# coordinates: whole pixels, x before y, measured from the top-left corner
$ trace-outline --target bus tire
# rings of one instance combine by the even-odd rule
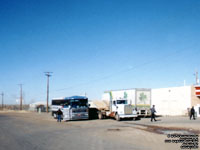
[[[53,115],[54,119],[57,119],[57,114],[55,112]]]
[[[118,121],[120,121],[120,118],[118,114],[115,114],[115,119]]]
[[[98,118],[101,119],[103,119],[103,115],[100,111],[98,114]]]

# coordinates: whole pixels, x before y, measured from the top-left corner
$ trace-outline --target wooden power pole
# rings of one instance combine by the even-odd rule
[[[4,108],[4,95],[3,91],[0,95],[2,96],[2,111]]]
[[[50,77],[52,72],[45,72],[45,74],[47,77],[47,99],[46,110],[47,114],[49,112],[48,108],[49,94],[49,77]]]
[[[22,91],[22,84],[19,84],[20,88],[20,110],[22,110],[22,104],[23,106],[22,102],[23,100]]]

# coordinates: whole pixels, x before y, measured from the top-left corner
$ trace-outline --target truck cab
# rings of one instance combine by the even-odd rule
[[[127,104],[127,100],[121,99],[123,100],[118,99],[120,100],[113,100],[112,103],[112,111],[119,111],[123,112],[123,106]]]
[[[135,120],[138,116],[136,111],[133,107],[133,106],[127,103],[129,102],[125,99],[114,99],[113,101],[112,99],[111,109],[111,113],[110,115],[114,117],[115,117],[115,119],[119,121],[122,118],[133,118]]]

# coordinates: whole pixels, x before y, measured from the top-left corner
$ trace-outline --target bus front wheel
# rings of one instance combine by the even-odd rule
[[[115,116],[115,119],[118,121],[120,121],[120,117],[117,113]]]
[[[98,118],[101,119],[103,119],[103,115],[100,111],[98,114]]]

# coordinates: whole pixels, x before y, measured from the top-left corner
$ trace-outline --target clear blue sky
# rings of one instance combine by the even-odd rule
[[[88,99],[101,99],[101,95],[105,90],[116,89],[139,88],[157,88],[178,86],[182,86],[185,79],[187,85],[194,84],[195,80],[194,72],[196,70],[200,71],[200,1],[196,0],[8,0],[0,0],[0,91],[5,93],[5,102],[14,104],[19,97],[20,91],[19,84],[23,84],[23,93],[26,103],[46,100],[46,80],[45,71],[51,71],[53,76],[50,79],[50,98],[57,97],[77,95],[87,93]]]

